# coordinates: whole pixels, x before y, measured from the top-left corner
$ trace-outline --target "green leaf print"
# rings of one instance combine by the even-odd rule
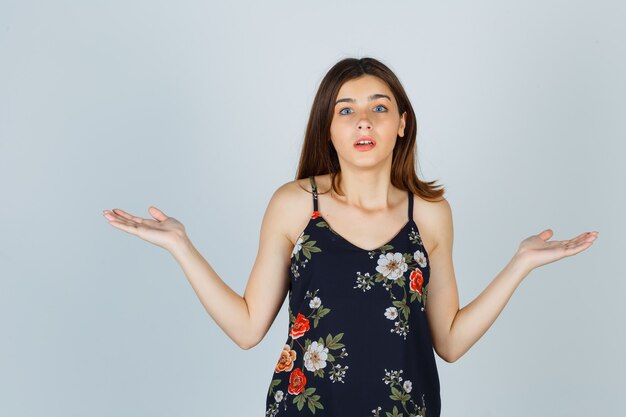
[[[303,407],[306,400],[303,394],[301,393],[293,399],[293,403],[297,405],[298,410],[301,411]]]
[[[324,316],[330,312],[330,309],[328,308],[324,308],[324,307],[320,305],[320,306],[316,312],[314,318],[314,327],[316,328],[318,324],[320,318],[324,317]]]
[[[400,401],[401,396],[401,392],[396,388],[395,387],[391,387],[392,395],[390,395],[391,400],[395,400]]]
[[[327,337],[326,340],[326,345],[329,349],[334,350],[341,348],[345,346],[344,344],[338,343],[342,338],[344,334],[345,333],[340,333],[333,337],[330,333]]]
[[[315,413],[315,407],[323,409],[322,405],[318,403],[320,396],[318,395],[313,395],[316,389],[313,387],[309,387],[293,398],[293,403],[297,405],[299,411],[301,411],[305,403],[307,401],[310,409],[312,405],[313,407],[312,412]]]
[[[316,226],[322,228],[326,228],[336,236],[342,240],[346,240],[343,237],[330,227],[330,226],[326,221],[322,220],[317,223]]]
[[[303,254],[303,255],[309,259],[311,259],[311,253],[320,252],[322,252],[320,248],[315,246],[316,241],[312,240],[314,241],[309,241],[303,244],[302,245],[301,250]],[[308,234],[307,237],[308,239]]]
[[[281,379],[273,379],[268,390],[268,396],[272,396],[271,395],[273,392],[273,388],[280,384],[281,383]]]
[[[316,407],[322,409],[323,409],[323,405],[316,401],[319,399],[319,395],[315,395],[315,396],[310,397],[307,404],[312,413],[315,414],[316,410]]]
[[[394,248],[393,245],[386,244],[388,245],[384,245],[379,248],[383,254],[388,251],[392,250]]]
[[[404,403],[409,400],[410,400],[410,396],[406,393],[401,392],[401,391],[394,387],[391,387],[392,393],[390,396],[391,399],[394,400]]]
[[[407,321],[410,313],[410,307],[406,304],[405,300],[401,300],[403,301],[393,301],[392,304],[398,308],[403,314],[405,318]]]
[[[311,259],[311,254],[317,252],[321,252],[321,249],[315,245],[316,241],[313,240],[309,241],[310,235],[301,234],[298,239],[293,249],[291,257],[291,263],[290,267],[292,276],[296,279],[300,276],[300,270],[306,268],[307,264]]]
[[[289,304],[288,308],[289,320],[290,328],[292,324],[295,323],[296,319],[295,314],[294,316],[292,309],[291,311],[291,307]]]
[[[403,414],[398,412],[398,410],[396,406],[394,406],[393,411],[393,413],[387,412],[386,411],[386,416],[389,417],[402,417],[403,415]]]

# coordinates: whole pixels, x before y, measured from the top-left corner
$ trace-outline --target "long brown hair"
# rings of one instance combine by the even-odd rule
[[[371,57],[358,58],[345,58],[334,65],[322,79],[313,102],[305,134],[303,145],[295,179],[307,178],[312,175],[331,174],[332,189],[339,195],[344,195],[339,186],[340,166],[336,150],[330,140],[330,128],[336,99],[340,88],[345,82],[366,74],[376,76],[389,86],[397,102],[400,115],[407,111],[406,125],[403,138],[397,138],[392,158],[391,183],[397,188],[417,194],[427,200],[433,201],[442,197],[445,191],[443,185],[435,185],[436,181],[425,182],[420,180],[416,173],[416,117],[408,97],[398,78],[385,64]]]

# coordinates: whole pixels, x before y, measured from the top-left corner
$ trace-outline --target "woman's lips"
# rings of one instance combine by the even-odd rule
[[[364,136],[360,137],[356,140],[354,142],[355,147],[356,145],[359,141],[368,140],[372,141],[374,145],[376,144],[375,140],[370,136]]]
[[[375,146],[375,142],[371,137],[367,136],[363,136],[358,139],[354,142],[354,147],[359,151],[364,152],[373,149]],[[369,140],[373,143],[371,144],[359,145],[357,144],[359,141],[363,141],[365,140]]]

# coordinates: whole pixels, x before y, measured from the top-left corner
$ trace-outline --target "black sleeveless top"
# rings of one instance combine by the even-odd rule
[[[318,198],[315,179],[312,175],[313,212],[309,222],[301,233],[291,254],[290,272],[288,336],[276,364],[266,399],[266,416],[311,416],[384,417],[391,415],[440,417],[440,387],[431,336],[424,308],[426,304],[430,271],[428,257],[413,217],[413,193],[408,192],[408,221],[389,242],[373,250],[363,249],[350,242],[334,231],[318,211]]]

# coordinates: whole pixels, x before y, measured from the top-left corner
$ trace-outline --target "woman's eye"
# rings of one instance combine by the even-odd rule
[[[344,110],[352,110],[349,108],[344,108],[339,111],[339,114],[342,114],[345,115],[349,113],[345,113]],[[385,109],[382,111],[386,111],[388,109],[383,105],[379,105],[375,107],[375,109],[380,108]]]

